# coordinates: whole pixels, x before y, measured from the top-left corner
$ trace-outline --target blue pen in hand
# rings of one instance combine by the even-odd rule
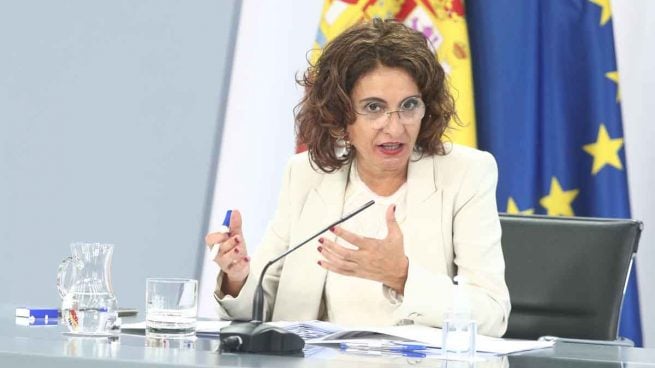
[[[230,232],[230,227],[229,229],[231,218],[232,210],[227,210],[222,224],[219,228],[217,232],[227,234]],[[220,244],[213,244],[210,251],[210,256],[212,260],[216,259],[220,249]]]
[[[228,233],[229,231],[230,222],[231,218],[232,210],[227,210],[225,217],[221,226],[218,232],[221,232]]]

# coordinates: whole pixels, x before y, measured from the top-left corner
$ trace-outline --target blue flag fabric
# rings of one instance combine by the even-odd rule
[[[615,57],[610,0],[468,0],[466,4],[472,57],[479,147],[490,152],[496,157],[499,167],[498,205],[501,212],[577,216],[630,218],[630,214],[617,68]],[[637,346],[642,346],[642,338],[635,270],[633,266],[621,316],[620,335],[632,339]]]

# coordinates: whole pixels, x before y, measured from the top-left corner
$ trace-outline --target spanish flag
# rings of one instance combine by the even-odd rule
[[[455,99],[459,122],[452,120],[446,133],[447,138],[453,142],[473,147],[477,146],[473,92],[472,72],[467,29],[463,0],[325,0],[315,43],[315,52],[311,55],[312,62],[317,59],[323,46],[349,27],[359,22],[377,17],[384,19],[393,18],[418,31],[422,32],[431,43],[441,64],[448,75],[451,93]]]

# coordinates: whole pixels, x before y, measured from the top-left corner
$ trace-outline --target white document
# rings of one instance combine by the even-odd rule
[[[429,327],[421,325],[406,325],[402,326],[348,328],[319,338],[308,340],[307,343],[312,344],[334,344],[352,341],[353,338],[372,338],[376,336],[387,339],[419,342],[433,348],[441,348],[442,336],[442,329]],[[540,349],[552,347],[555,342],[549,341],[520,340],[496,338],[480,335],[476,335],[476,351],[503,355],[523,351]]]

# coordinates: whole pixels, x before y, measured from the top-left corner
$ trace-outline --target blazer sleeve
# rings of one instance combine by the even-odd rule
[[[250,273],[245,284],[237,296],[224,295],[220,290],[224,274],[221,270],[218,275],[214,296],[217,302],[217,314],[221,319],[232,320],[250,320],[252,315],[252,301],[259,277],[266,263],[288,249],[290,222],[290,186],[292,174],[292,161],[289,161],[286,168],[276,210],[272,220],[269,224],[261,244],[251,258]],[[274,305],[281,272],[284,263],[282,259],[267,270],[263,280],[265,299],[264,318],[268,319],[272,314],[272,309]]]
[[[462,180],[454,201],[452,238],[454,251],[454,263],[458,274],[464,276],[467,281],[465,288],[471,302],[473,318],[477,321],[479,333],[490,336],[502,336],[506,330],[510,307],[509,294],[504,277],[504,261],[501,245],[501,230],[495,196],[498,174],[497,168],[494,158],[486,151],[481,158],[471,165]],[[404,295],[395,316],[398,320],[405,319],[412,319],[419,323],[440,327],[443,323],[443,317],[450,305],[454,291],[454,285],[448,275],[438,274],[410,261]]]

